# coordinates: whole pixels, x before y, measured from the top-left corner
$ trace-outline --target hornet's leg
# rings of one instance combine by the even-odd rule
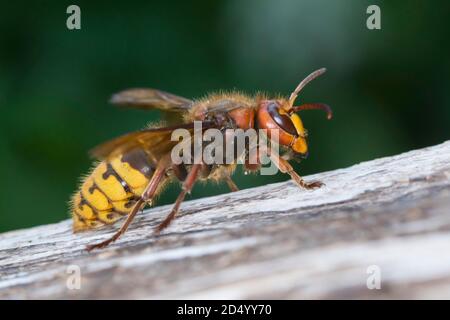
[[[230,176],[227,175],[225,178],[225,180],[229,188],[232,192],[239,191],[239,189]]]
[[[103,248],[107,246],[111,243],[115,241],[125,232],[132,221],[143,205],[153,197],[156,191],[159,184],[165,175],[165,168],[161,167],[162,168],[157,168],[142,195],[137,201],[121,227],[113,236],[106,240],[99,243],[86,246],[86,250],[90,251],[94,249]]]
[[[164,221],[159,224],[155,230],[155,234],[159,233],[170,224],[179,210],[179,208],[187,193],[189,193],[194,185],[197,178],[199,172],[203,164],[194,164],[191,169],[182,186],[182,190],[179,195],[176,201],[172,210],[169,214],[164,220]]]
[[[290,163],[286,160],[281,157],[277,154],[270,154],[270,157],[275,164],[279,169],[281,172],[289,174],[292,179],[301,187],[309,190],[319,188],[324,185],[322,182],[318,181],[314,181],[309,183],[305,181],[304,180],[303,178],[296,173]]]

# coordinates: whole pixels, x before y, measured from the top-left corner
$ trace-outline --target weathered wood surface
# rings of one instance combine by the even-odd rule
[[[85,245],[109,236],[112,230],[72,235],[70,221],[0,234],[0,298],[255,298],[450,298],[450,141],[436,146],[359,164],[348,168],[309,176],[307,180],[320,179],[327,184],[322,189],[311,191],[299,190],[291,181],[183,203],[181,216],[159,238],[151,237],[151,230],[168,212],[169,206],[153,208],[140,215],[123,238],[108,248],[88,254],[84,249]],[[381,289],[368,290],[366,283],[368,266],[376,265],[381,272]],[[68,269],[72,265],[80,266],[82,288],[73,291],[67,287]]]

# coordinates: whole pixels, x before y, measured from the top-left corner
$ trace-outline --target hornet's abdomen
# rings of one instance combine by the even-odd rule
[[[75,232],[87,229],[99,227],[107,224],[111,224],[129,213],[137,199],[141,196],[153,173],[155,166],[148,158],[146,154],[143,150],[136,150],[126,154],[107,160],[100,162],[88,177],[83,182],[80,189],[74,196],[72,200],[73,228]]]

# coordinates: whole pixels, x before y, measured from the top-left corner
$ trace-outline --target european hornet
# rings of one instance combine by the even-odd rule
[[[307,83],[324,73],[326,69],[322,68],[310,74],[297,86],[288,99],[282,98],[272,98],[259,94],[253,97],[238,93],[225,93],[211,94],[199,100],[192,100],[154,89],[131,89],[120,92],[112,96],[111,102],[116,105],[146,109],[156,108],[171,113],[177,113],[181,116],[179,125],[156,128],[151,128],[129,133],[102,144],[92,150],[91,154],[100,161],[84,180],[72,199],[73,227],[74,232],[86,230],[112,224],[121,218],[127,217],[122,226],[113,236],[102,242],[87,246],[87,250],[105,247],[119,238],[127,229],[135,216],[146,204],[150,204],[168,182],[177,180],[182,183],[182,189],[171,211],[154,231],[158,233],[169,225],[176,215],[182,202],[197,180],[213,179],[226,182],[232,192],[239,190],[230,177],[237,166],[237,160],[231,164],[208,165],[204,163],[176,164],[171,160],[171,150],[178,142],[171,140],[171,133],[178,128],[193,130],[193,121],[202,121],[203,129],[216,128],[224,132],[226,128],[243,129],[277,129],[279,144],[284,151],[283,155],[271,153],[269,157],[281,172],[288,174],[301,187],[307,189],[319,188],[323,184],[318,181],[307,183],[299,176],[288,161],[293,159],[304,158],[308,155],[307,134],[301,119],[296,113],[303,110],[320,109],[326,111],[328,120],[332,118],[332,112],[329,106],[319,103],[293,105],[299,93]],[[260,162],[252,163],[246,159],[242,162],[248,171],[258,171],[261,167]]]

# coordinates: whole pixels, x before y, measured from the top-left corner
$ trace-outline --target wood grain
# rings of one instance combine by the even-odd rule
[[[183,203],[181,216],[159,237],[151,237],[152,230],[170,210],[170,206],[155,207],[140,214],[124,237],[106,249],[89,253],[84,250],[86,244],[104,239],[112,233],[112,229],[76,234],[71,233],[71,221],[0,234],[0,298],[73,299],[123,298],[127,299],[180,298],[198,299],[263,298],[450,298],[450,141],[436,146],[362,163],[351,167],[310,176],[307,180],[322,180],[327,186],[315,191],[300,190],[291,181]],[[375,265],[381,273],[381,289],[367,289],[368,268]],[[71,275],[66,272],[74,265],[81,269],[81,289],[69,290],[67,282]]]

